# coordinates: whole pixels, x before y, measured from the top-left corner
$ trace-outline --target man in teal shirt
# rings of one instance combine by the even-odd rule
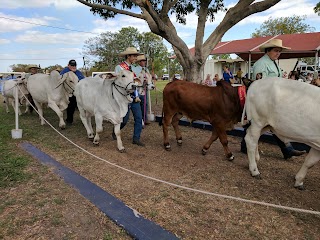
[[[150,124],[149,123],[147,116],[148,102],[148,90],[146,84],[144,81],[143,86],[146,86],[145,89],[145,91],[142,91],[142,94],[139,94],[140,100],[141,100],[140,104],[142,113],[143,123],[146,125]],[[141,56],[140,54],[137,58],[136,64],[132,66],[132,71],[136,74],[137,78],[143,70],[148,73],[150,73],[147,67],[146,68],[147,60],[147,59],[145,55],[143,53]]]
[[[282,77],[282,72],[279,66],[276,61],[280,56],[281,52],[290,48],[282,45],[282,39],[272,39],[259,47],[260,51],[265,52],[265,55],[256,62],[253,67],[253,74],[252,79],[257,80],[256,76],[260,74],[262,79],[268,77]],[[294,149],[291,144],[285,145],[285,143],[280,140],[274,133],[273,136],[281,150],[285,159],[291,158],[293,156],[299,156],[305,153],[305,151],[299,151]],[[247,153],[246,144],[243,137],[241,144],[241,152]],[[246,129],[243,131],[246,132]]]

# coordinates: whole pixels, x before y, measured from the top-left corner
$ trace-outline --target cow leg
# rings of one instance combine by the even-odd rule
[[[43,113],[42,104],[34,100],[34,103],[38,110],[39,116],[41,123],[42,126],[43,124],[44,126],[45,122],[43,118]]]
[[[311,148],[302,166],[298,172],[295,177],[295,184],[294,186],[299,189],[302,190],[304,189],[303,181],[307,173],[308,169],[314,166],[320,159],[320,151],[313,148]]]
[[[27,98],[25,103],[26,105],[25,113],[24,111],[25,114],[29,112],[29,107],[30,105],[28,101],[27,102]]]
[[[54,111],[55,111],[59,118],[59,126],[61,129],[65,129],[66,124],[65,123],[63,119],[63,113],[54,101],[50,100],[48,102],[48,106]]]
[[[8,113],[10,112],[9,107],[9,98],[8,97],[4,97],[5,105],[7,114]]]
[[[96,130],[96,134],[93,141],[93,144],[98,145],[99,145],[100,137],[99,138],[99,133],[102,133],[103,129],[102,122],[103,124],[103,117],[97,114],[95,116]]]
[[[93,139],[94,137],[91,121],[91,115],[84,110],[81,106],[80,103],[78,106],[80,118],[87,132],[87,135],[89,139]]]
[[[250,127],[247,129],[247,133],[245,137],[245,139],[247,147],[247,151],[249,163],[249,169],[253,177],[260,178],[260,173],[257,166],[257,161],[255,161],[260,159],[260,157],[258,151],[258,141],[260,137],[261,133],[261,128],[253,123],[252,123]]]
[[[169,142],[168,129],[171,123],[172,117],[172,115],[171,114],[164,111],[165,113],[163,117],[162,123],[163,129],[164,146],[165,150],[170,151],[171,149],[170,143]]]
[[[89,132],[92,134],[88,134],[89,139],[93,139],[94,137],[92,125],[92,118],[91,114],[87,113],[86,116],[88,126]]]
[[[217,132],[215,128],[214,129],[213,127],[211,136],[207,143],[203,146],[202,153],[204,155],[206,155],[208,149],[209,149],[213,142],[217,140],[218,136]]]
[[[22,115],[19,105],[20,104],[18,99],[17,102],[18,100],[18,106],[16,110],[15,104],[16,100],[14,97],[13,101],[11,101],[12,106],[14,110],[14,111],[18,111],[18,114],[21,115]]]
[[[229,161],[233,161],[234,160],[234,156],[232,152],[229,150],[228,145],[228,141],[225,126],[222,124],[217,124],[213,126],[215,127],[215,128],[221,143],[224,149],[225,154],[227,158]]]
[[[125,149],[122,142],[121,136],[120,125],[122,124],[115,124],[114,127],[114,132],[116,136],[117,140],[117,146],[118,150],[122,153],[125,152]]]
[[[182,115],[178,113],[177,113],[173,116],[172,121],[172,125],[174,129],[176,137],[176,139],[178,146],[182,146],[182,137],[181,132],[179,126],[179,121],[183,115]]]

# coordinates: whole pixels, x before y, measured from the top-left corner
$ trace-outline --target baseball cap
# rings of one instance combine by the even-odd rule
[[[72,59],[73,60],[70,60],[68,64],[71,66],[77,66],[77,65],[76,61]]]

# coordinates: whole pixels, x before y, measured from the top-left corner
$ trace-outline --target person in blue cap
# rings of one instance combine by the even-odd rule
[[[73,123],[73,118],[75,110],[77,107],[76,97],[75,96],[71,96],[70,98],[69,96],[69,103],[67,109],[67,115],[66,122],[69,126],[70,125]],[[60,73],[60,75],[62,75],[66,73],[66,72],[73,71],[76,75],[78,77],[79,81],[84,78],[85,78],[83,74],[78,70],[77,69],[77,64],[75,60],[73,59],[69,61],[68,66],[63,69]]]

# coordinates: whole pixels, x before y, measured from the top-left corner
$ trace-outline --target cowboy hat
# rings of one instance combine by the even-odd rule
[[[146,61],[147,60],[144,54],[142,54],[137,57],[137,62],[144,60]]]
[[[39,65],[33,64],[29,64],[31,65],[28,65],[27,69],[30,70],[32,68],[34,68],[41,69],[37,66]]]
[[[286,47],[282,45],[282,40],[280,39],[272,39],[267,42],[261,45],[259,48],[260,51],[265,52],[263,51],[267,48],[274,48],[276,47],[281,48],[285,50],[287,49],[291,49],[290,47]]]
[[[135,47],[128,47],[127,49],[119,54],[119,56],[134,55],[140,55],[143,53],[139,53]]]

